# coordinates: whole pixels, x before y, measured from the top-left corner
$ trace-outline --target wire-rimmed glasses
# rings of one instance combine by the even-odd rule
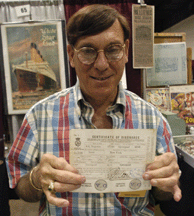
[[[97,58],[99,52],[104,52],[104,53],[106,57],[109,62],[119,61],[123,57],[124,53],[125,43],[124,45],[118,44],[113,44],[107,47],[103,50],[97,50],[91,47],[83,47],[79,49],[78,50],[74,48],[74,49],[77,54],[79,60],[84,64],[89,65],[93,63],[94,63]]]

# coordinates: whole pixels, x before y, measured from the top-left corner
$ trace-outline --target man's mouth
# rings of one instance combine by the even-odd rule
[[[101,81],[105,80],[111,77],[112,76],[107,76],[109,77],[91,77],[94,79]]]

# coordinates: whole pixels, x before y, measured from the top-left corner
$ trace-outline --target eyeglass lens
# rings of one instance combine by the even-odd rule
[[[96,59],[99,51],[97,51],[93,48],[89,47],[83,47],[79,50],[75,50],[79,53],[77,54],[80,61],[85,64],[92,64]],[[112,45],[105,49],[104,52],[105,55],[109,62],[110,61],[118,61],[123,57],[123,53],[124,47],[126,45],[120,46],[122,45]],[[102,51],[101,49],[100,51]]]

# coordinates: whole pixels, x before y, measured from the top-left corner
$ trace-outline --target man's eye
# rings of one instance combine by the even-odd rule
[[[121,49],[120,46],[113,46],[109,47],[106,51],[109,53],[115,53],[120,52]]]
[[[85,48],[81,50],[82,53],[86,55],[95,54],[96,53],[94,49],[91,49]]]

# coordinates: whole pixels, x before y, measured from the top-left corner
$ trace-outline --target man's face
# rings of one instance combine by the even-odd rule
[[[82,92],[87,100],[94,99],[107,98],[115,98],[117,94],[117,87],[123,73],[125,65],[128,60],[128,50],[129,42],[127,39],[125,42],[124,55],[119,61],[109,62],[105,56],[104,52],[99,52],[97,58],[94,63],[90,65],[86,65],[81,62],[78,58],[77,54],[69,44],[68,49],[69,58],[71,66],[75,68],[77,75],[79,79]],[[108,29],[96,35],[90,36],[82,37],[76,42],[75,47],[78,50],[83,47],[91,47],[98,51],[99,50],[103,50],[109,46],[113,44],[117,44],[124,45],[124,37],[123,30],[118,20],[116,20],[114,24]]]
[[[180,97],[177,99],[179,103],[180,104],[184,102],[184,98],[182,97]]]
[[[177,101],[176,100],[172,101],[174,102],[174,106],[176,109],[179,105]]]

